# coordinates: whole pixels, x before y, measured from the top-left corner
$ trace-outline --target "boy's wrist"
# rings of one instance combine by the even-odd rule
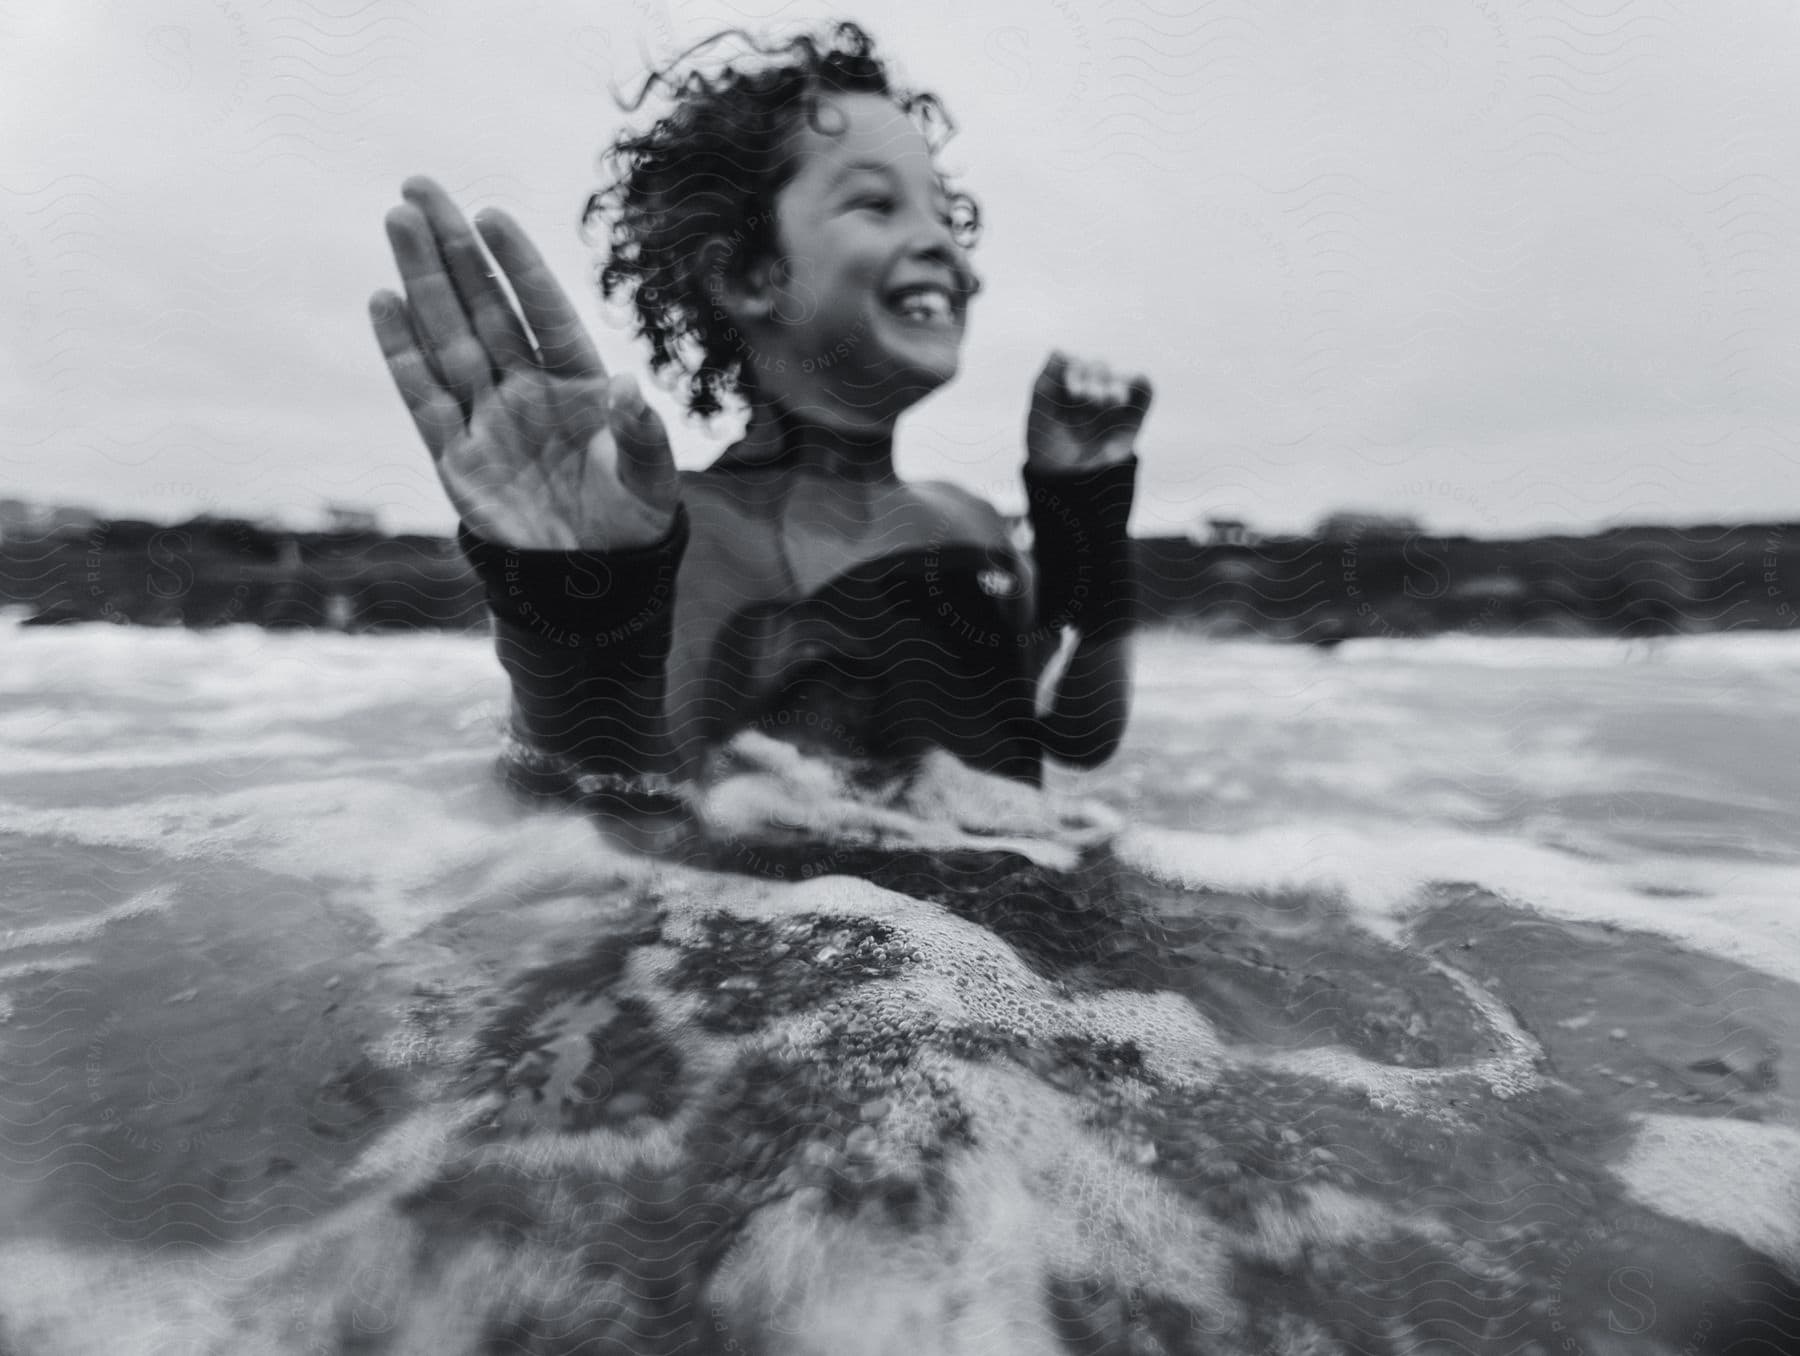
[[[1039,583],[1038,624],[1055,629],[1071,625],[1090,641],[1111,639],[1128,631],[1135,617],[1135,592],[1128,524],[1135,488],[1137,460],[1134,454],[1118,461],[1073,470],[1046,471],[1028,463],[1023,473]]]
[[[498,620],[567,648],[597,648],[630,643],[655,623],[665,620],[673,600],[674,580],[687,546],[689,527],[685,505],[678,505],[671,527],[663,539],[643,547],[609,551],[527,549],[495,543],[477,535],[466,523],[459,524],[456,542],[483,585],[490,610]]]
[[[1072,464],[1034,456],[1028,450],[1024,465],[1025,470],[1037,476],[1048,478],[1083,477],[1128,463],[1136,463],[1138,459],[1134,446],[1117,455]]]
[[[1031,458],[1029,453],[1022,469],[1028,480],[1053,481],[1057,482],[1092,479],[1129,465],[1134,476],[1139,461],[1134,449],[1110,459],[1072,465]]]
[[[1074,468],[1060,467],[1052,469],[1027,462],[1022,471],[1027,500],[1027,513],[1038,536],[1080,538],[1078,545],[1091,546],[1090,538],[1109,539],[1124,537],[1134,499],[1138,460],[1134,453],[1120,460]]]

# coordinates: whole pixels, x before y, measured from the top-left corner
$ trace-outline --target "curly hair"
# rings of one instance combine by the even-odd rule
[[[734,242],[727,270],[742,278],[754,262],[777,255],[775,198],[797,167],[783,149],[802,119],[816,130],[820,95],[865,92],[888,98],[918,124],[934,157],[956,129],[935,94],[893,85],[868,33],[852,22],[837,22],[822,36],[802,34],[781,45],[763,46],[739,28],[717,32],[649,76],[634,102],[616,99],[625,112],[636,112],[658,84],[667,87],[675,106],[645,132],[622,131],[601,156],[611,181],[590,196],[582,216],[584,235],[604,225],[608,254],[597,275],[603,298],[628,295],[636,313],[636,333],[650,344],[652,370],[659,376],[672,367],[684,376],[689,415],[708,418],[723,409],[721,397],[740,395],[741,352],[708,317],[713,314],[699,247],[714,234]],[[724,38],[740,38],[757,57],[774,58],[773,64],[728,65],[711,75],[696,68],[678,76],[681,64]],[[952,229],[960,245],[972,247],[981,229],[978,203],[966,192],[951,191]]]

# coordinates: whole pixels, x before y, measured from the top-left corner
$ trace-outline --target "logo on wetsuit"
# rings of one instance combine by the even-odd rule
[[[1020,591],[1021,581],[1015,573],[1001,569],[991,568],[980,571],[977,577],[978,585],[988,597],[1012,597]]]

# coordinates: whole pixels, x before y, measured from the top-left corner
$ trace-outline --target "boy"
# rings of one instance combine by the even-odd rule
[[[1129,708],[1130,566],[1125,532],[1150,384],[1052,353],[1033,389],[1024,473],[1034,534],[1033,569],[1015,555],[998,514],[981,499],[949,484],[904,484],[893,471],[892,434],[899,415],[955,375],[975,278],[968,265],[977,212],[937,171],[932,133],[950,129],[933,95],[894,88],[866,33],[846,23],[757,53],[774,61],[664,81],[675,107],[644,134],[622,134],[610,149],[618,179],[588,209],[610,232],[603,292],[630,294],[656,370],[684,373],[690,415],[711,416],[733,394],[751,410],[745,436],[704,472],[677,473],[664,429],[629,376],[608,377],[565,297],[515,223],[494,211],[476,222],[519,302],[511,306],[466,221],[435,183],[409,179],[387,225],[407,297],[377,292],[370,307],[386,362],[462,519],[459,540],[486,587],[514,697],[508,768],[517,785],[613,806],[674,808],[723,742],[748,724],[829,751],[882,761],[940,746],[981,769],[1037,783],[1044,755],[1092,766],[1118,747]],[[1068,627],[1079,637],[1047,701],[1036,690]]]

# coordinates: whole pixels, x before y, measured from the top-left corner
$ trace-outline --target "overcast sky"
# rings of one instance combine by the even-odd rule
[[[975,260],[988,285],[975,307],[961,377],[901,424],[901,473],[957,479],[1014,509],[1027,390],[1051,345],[1149,371],[1159,392],[1143,437],[1137,532],[1175,530],[1208,516],[1243,516],[1266,528],[1302,528],[1335,507],[1381,508],[1479,535],[1624,522],[1800,518],[1800,9],[1787,0],[1736,3],[1233,0],[1195,6],[1180,0],[912,0],[862,15],[904,80],[939,92],[961,127],[946,162],[982,200],[988,228]],[[779,30],[838,11],[803,3],[403,0],[67,0],[0,9],[0,492],[158,517],[204,510],[312,519],[326,499],[376,506],[390,526],[446,531],[454,521],[366,329],[365,296],[394,278],[380,221],[407,173],[434,174],[469,208],[499,203],[521,219],[587,309],[608,363],[644,372],[645,354],[594,301],[591,254],[574,229],[602,147],[622,122],[608,92],[723,24]],[[703,465],[737,430],[690,425],[658,392],[684,465]]]

